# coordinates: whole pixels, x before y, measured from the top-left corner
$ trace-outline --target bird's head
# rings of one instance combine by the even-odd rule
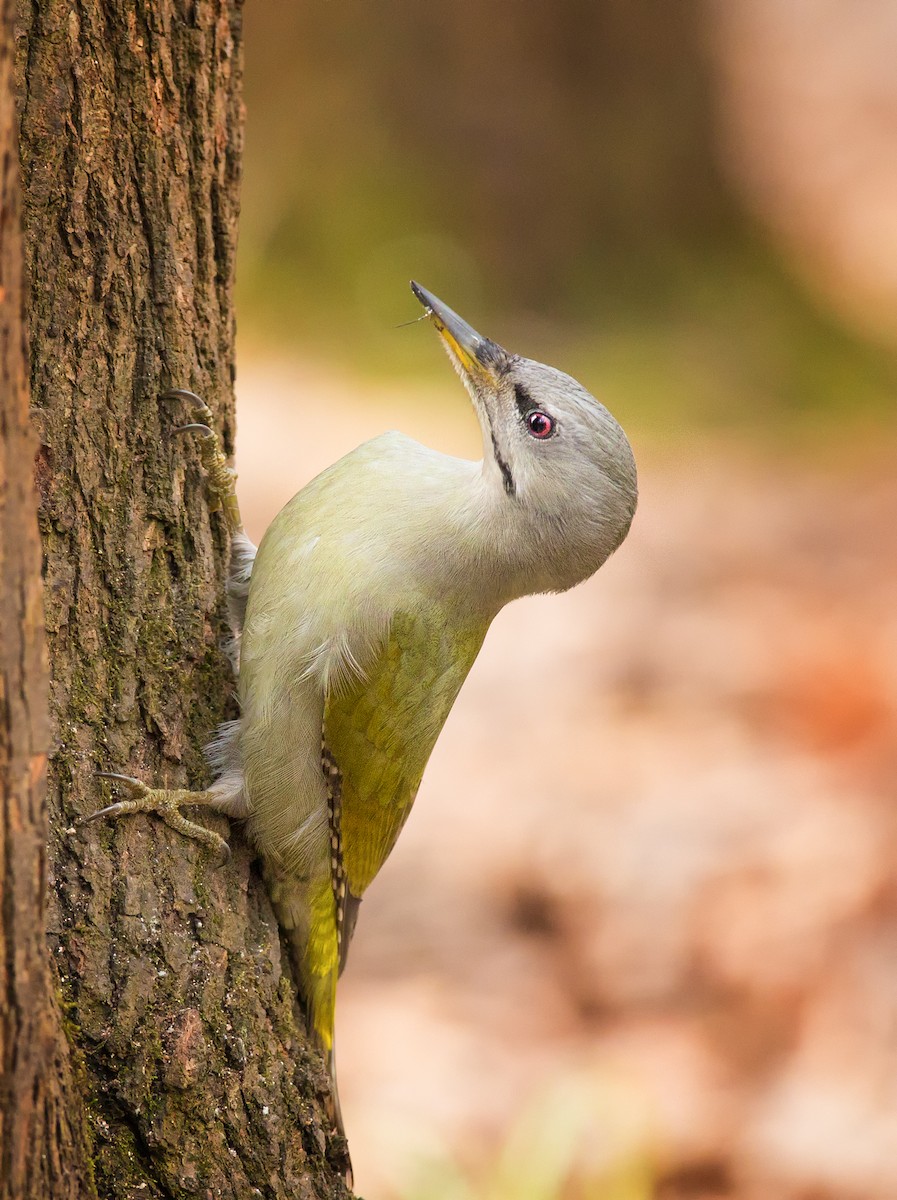
[[[637,473],[627,436],[608,410],[574,379],[557,369],[509,352],[482,335],[428,291],[412,282],[413,293],[425,307],[472,399],[483,433],[485,474],[507,507],[508,528],[532,539],[534,559],[544,564],[549,588],[563,589],[591,575],[626,538],[637,504]]]

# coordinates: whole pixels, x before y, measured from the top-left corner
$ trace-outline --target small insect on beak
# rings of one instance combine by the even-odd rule
[[[426,315],[432,320],[454,360],[472,382],[494,387],[506,369],[511,357],[500,345],[481,335],[449,307],[413,280],[410,288],[426,310]]]

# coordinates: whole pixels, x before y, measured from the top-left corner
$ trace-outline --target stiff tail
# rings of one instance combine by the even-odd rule
[[[349,1159],[347,1142],[341,1108],[337,1080],[334,1049],[332,1045],[330,1050],[325,1056],[331,1083],[331,1093],[326,1104],[327,1112],[335,1130],[346,1142],[346,1154],[348,1163],[349,1181],[351,1185],[351,1163]]]
[[[310,1032],[325,1060],[331,1080],[331,1094],[326,1104],[326,1111],[334,1130],[345,1142],[346,1138],[337,1085],[334,1050],[334,1034],[336,991],[340,960],[336,920],[336,908],[329,876],[305,883],[269,872],[267,881],[272,903],[287,944],[292,965],[300,987]],[[351,1162],[346,1144],[346,1182],[352,1186]]]

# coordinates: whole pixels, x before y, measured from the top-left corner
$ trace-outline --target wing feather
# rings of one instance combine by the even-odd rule
[[[343,862],[349,892],[359,900],[389,854],[410,811],[433,746],[481,646],[487,626],[484,622],[457,625],[437,608],[424,608],[417,612],[395,614],[377,656],[365,666],[365,678],[346,690],[329,694],[324,706],[324,737],[342,776],[341,836]]]

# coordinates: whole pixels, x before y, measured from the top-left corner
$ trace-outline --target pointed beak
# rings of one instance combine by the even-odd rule
[[[501,346],[478,333],[454,311],[432,294],[412,280],[410,287],[414,294],[424,307],[452,356],[472,383],[494,387],[507,369],[511,357]]]

